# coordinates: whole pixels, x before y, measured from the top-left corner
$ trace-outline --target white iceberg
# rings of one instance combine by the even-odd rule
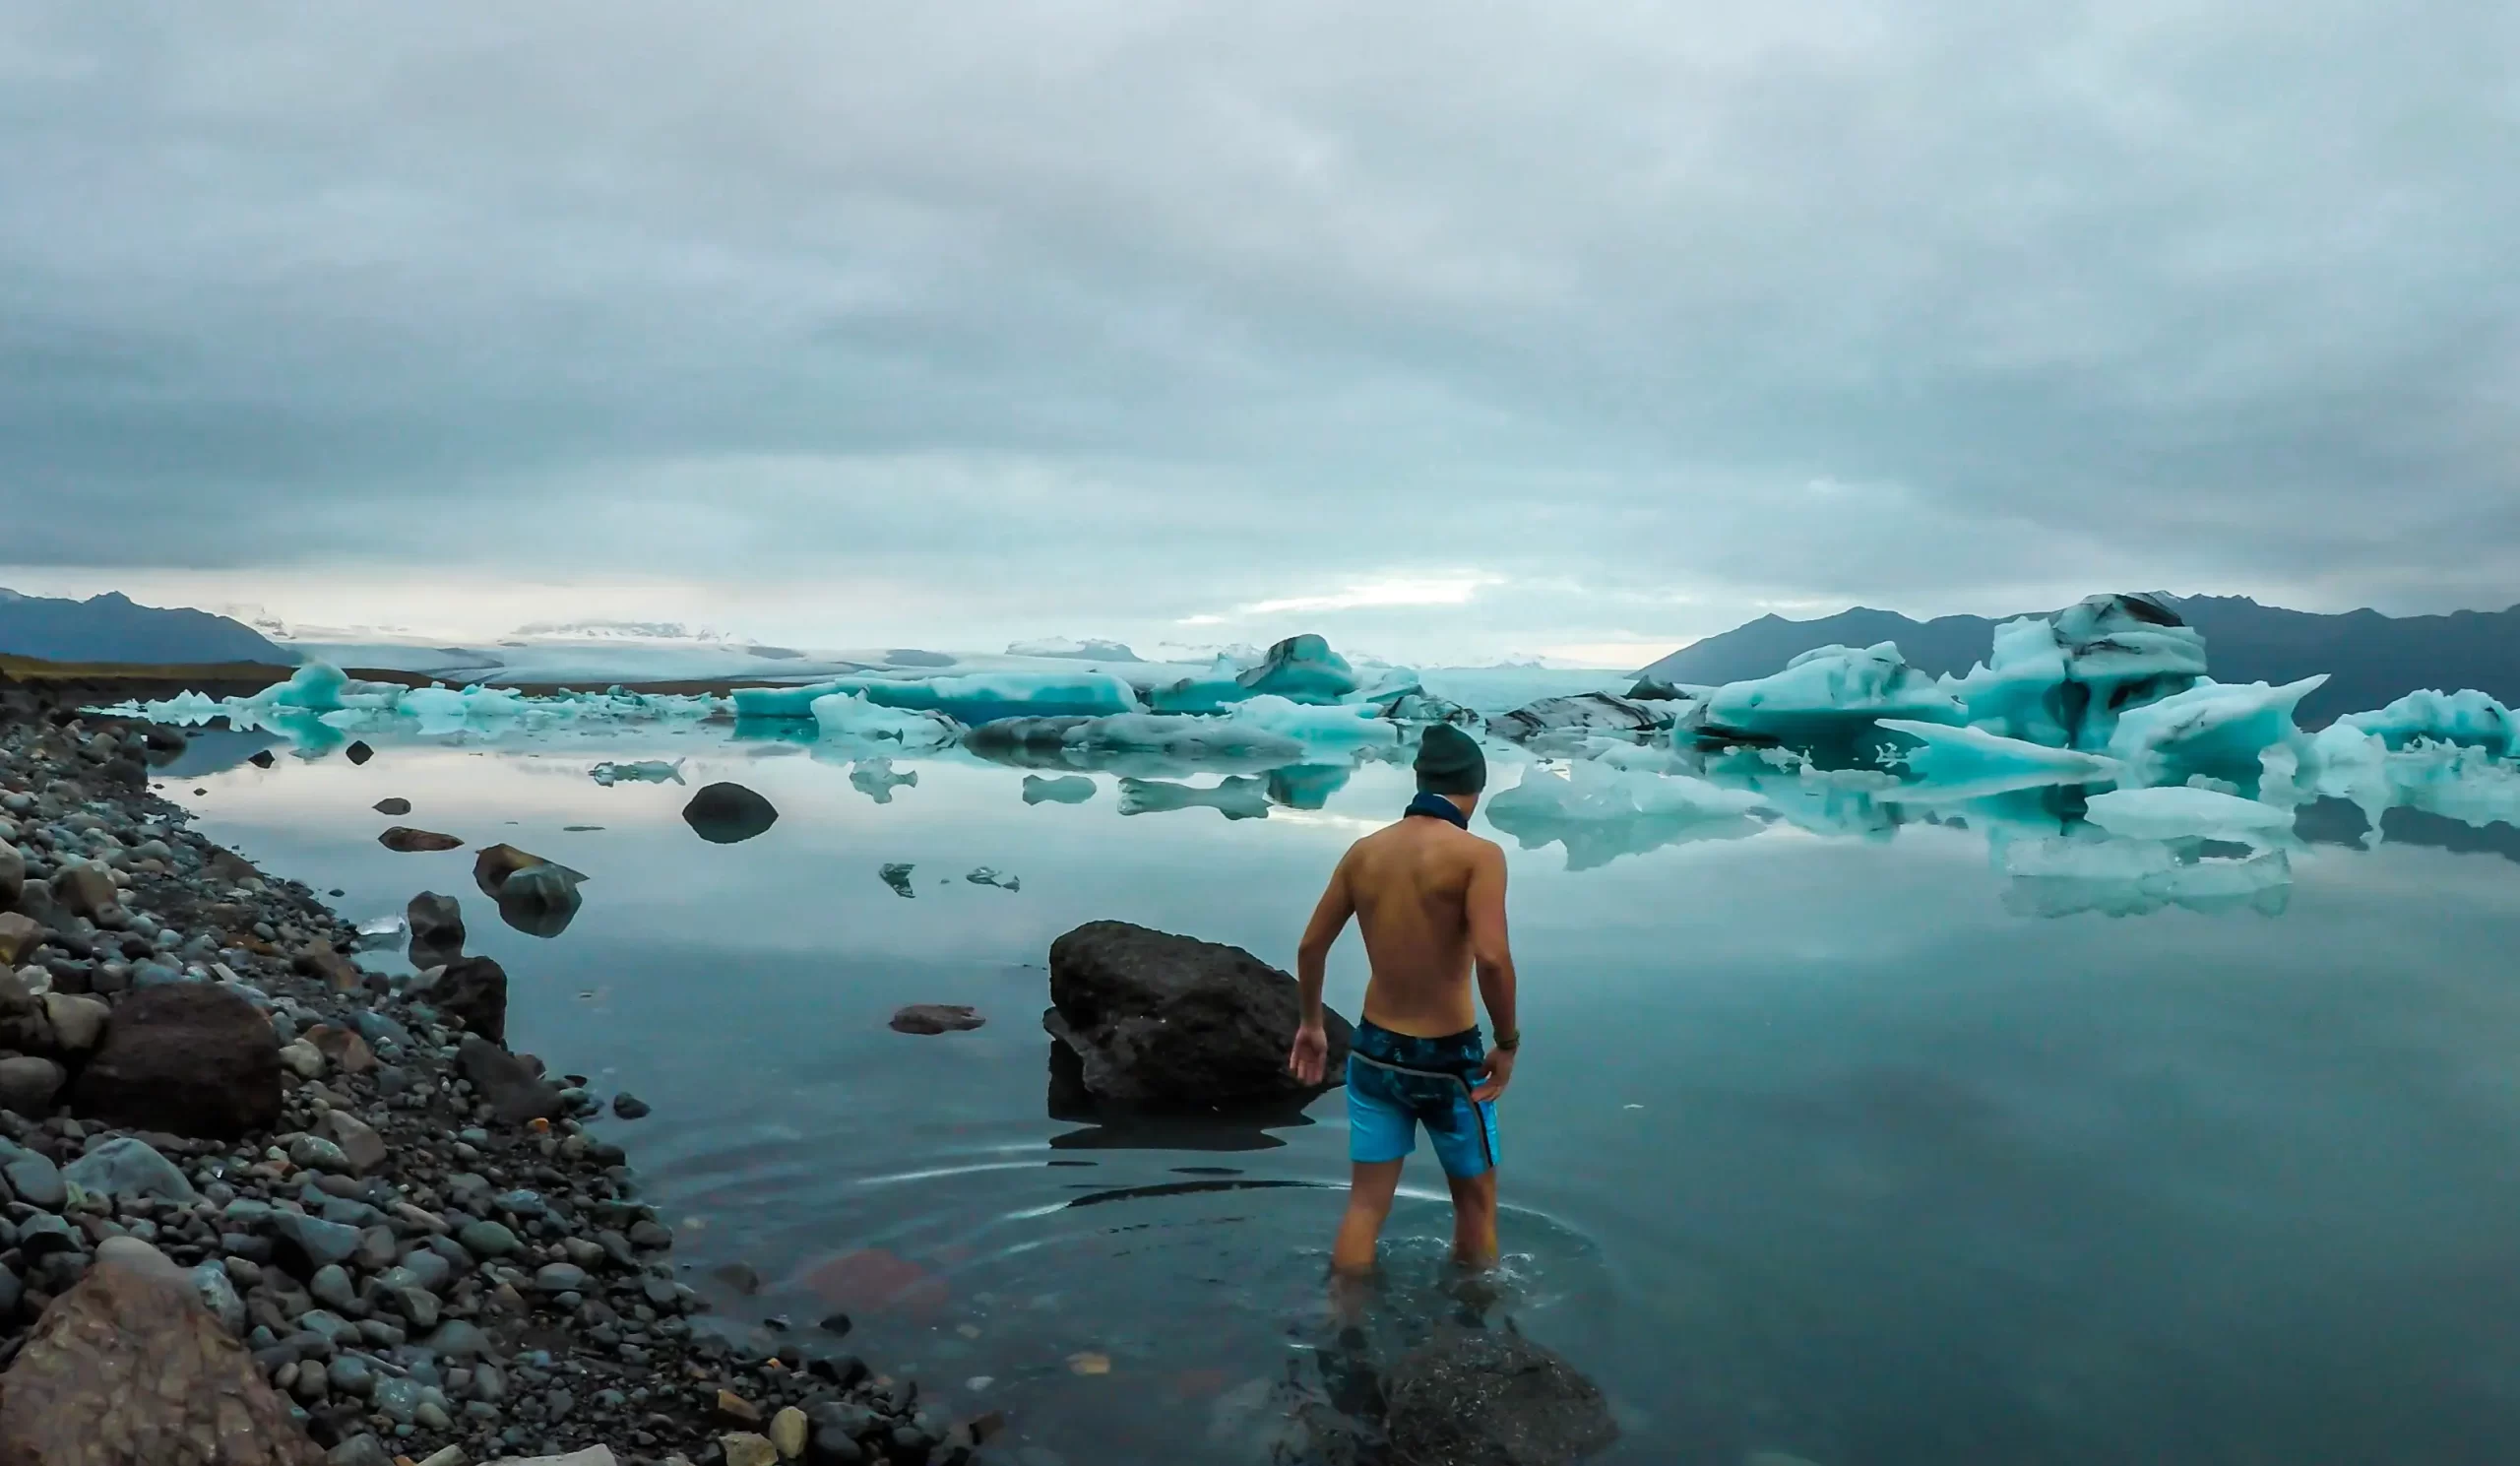
[[[2272,836],[2291,830],[2296,815],[2291,810],[2206,789],[2176,786],[2113,791],[2088,798],[2085,818],[2112,834],[2136,840],[2206,838],[2264,844]]]
[[[2331,728],[2341,726],[2378,736],[2389,750],[2397,750],[2423,740],[2484,748],[2497,757],[2520,751],[2520,722],[2509,707],[2482,691],[2467,689],[2452,693],[2425,688],[2408,694],[2378,710],[2344,715]]]
[[[1215,713],[1258,695],[1275,694],[1305,705],[1337,703],[1356,692],[1362,684],[1352,666],[1316,634],[1290,637],[1272,646],[1258,666],[1243,667],[1228,654],[1221,654],[1207,672],[1149,686],[1146,704],[1158,712]]]
[[[1951,726],[1902,719],[1883,719],[1877,726],[1916,741],[1918,746],[1890,755],[1915,780],[1952,794],[1964,789],[1977,796],[2047,784],[2113,782],[2119,775],[2119,765],[2109,757],[2003,736],[1981,728]]]
[[[2265,916],[2280,916],[2288,905],[2292,878],[2289,855],[2283,850],[2262,850],[2242,859],[2203,859],[2167,841],[2133,839],[2094,839],[2062,836],[2013,842],[1998,848],[1997,864],[2010,878],[2004,897],[2005,908],[2016,915],[2052,918],[2091,912],[2115,917],[2145,915],[2174,906],[2206,914],[2247,909]]]
[[[2157,771],[2165,767],[2257,769],[2266,750],[2280,747],[2298,753],[2310,743],[2293,718],[2300,699],[2327,681],[2324,673],[2278,686],[2261,682],[2237,685],[2201,681],[2186,690],[2121,713],[2107,751],[2136,771]]]
[[[967,726],[1017,717],[1112,715],[1138,711],[1143,707],[1131,683],[1113,674],[1088,668],[1070,671],[1001,671],[940,676],[856,675],[797,686],[736,688],[732,695],[738,717],[811,717],[818,698],[855,693],[883,708],[942,713]]]
[[[1302,705],[1277,694],[1262,694],[1233,705],[1227,717],[1235,723],[1278,734],[1314,748],[1348,748],[1396,745],[1399,740],[1399,728],[1382,718],[1375,706],[1363,704]]]
[[[2010,738],[2094,751],[2108,746],[2122,712],[2185,690],[2207,671],[2203,636],[2182,622],[2167,597],[2152,593],[2094,596],[2049,617],[2024,617],[1996,627],[1989,659],[1964,677],[1943,679],[1942,685],[1967,706],[1967,723]]]
[[[1705,703],[1704,717],[1711,733],[1723,730],[1783,738],[1817,736],[1855,729],[1883,717],[1955,725],[1967,721],[1961,704],[1931,678],[1908,665],[1894,642],[1883,642],[1863,650],[1832,645],[1794,657],[1785,669],[1767,677],[1728,683],[1715,689]]]
[[[1131,648],[1120,642],[1097,638],[1077,639],[1065,637],[1050,637],[1011,643],[1006,649],[1007,656],[1074,660],[1135,663],[1143,661]]]
[[[1765,801],[1755,794],[1723,788],[1702,779],[1620,768],[1605,762],[1578,761],[1562,776],[1537,765],[1527,768],[1518,784],[1489,797],[1483,809],[1488,821],[1528,850],[1563,843],[1570,871],[1592,868],[1623,855],[1638,854],[1685,841],[1745,838],[1766,828],[1752,813],[1765,811]]]
[[[877,704],[861,692],[836,692],[812,700],[807,706],[823,736],[841,740],[896,742],[906,749],[937,747],[955,741],[962,730],[952,719],[938,712],[895,708]]]

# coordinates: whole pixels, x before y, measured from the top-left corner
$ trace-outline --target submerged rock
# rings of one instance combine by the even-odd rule
[[[891,1017],[890,1028],[906,1034],[930,1036],[976,1029],[984,1025],[985,1019],[974,1008],[964,1005],[942,1004],[913,1004],[901,1008]]]
[[[389,797],[378,801],[372,806],[375,811],[390,816],[400,816],[409,814],[412,807],[411,802],[407,798],[399,797]]]
[[[722,782],[702,787],[686,804],[682,812],[683,819],[703,840],[721,844],[739,843],[764,833],[775,824],[780,814],[764,797],[740,784]]]
[[[1620,1433],[1599,1388],[1555,1354],[1516,1333],[1444,1327],[1424,1345],[1397,1361],[1383,1380],[1387,1432],[1394,1456],[1401,1461],[1462,1466],[1569,1466],[1615,1443]]]
[[[321,1466],[323,1458],[244,1348],[204,1305],[191,1280],[157,1248],[131,1238],[109,1238],[97,1248],[95,1265],[42,1315],[0,1384],[0,1460],[15,1466]]]
[[[443,833],[397,825],[379,833],[378,842],[390,850],[402,853],[419,853],[440,852],[459,848],[465,843],[462,839]]]
[[[353,740],[345,747],[344,752],[348,762],[354,765],[363,765],[374,756],[374,749],[362,740]]]
[[[280,1045],[271,1025],[246,997],[228,988],[205,983],[178,983],[136,990],[115,1010],[103,1041],[71,1089],[72,1109],[79,1116],[186,1136],[231,1139],[274,1126],[282,1109]]]
[[[1083,1085],[1097,1097],[1160,1105],[1204,1105],[1273,1099],[1307,1092],[1285,1067],[1301,1010],[1295,980],[1240,949],[1108,920],[1078,926],[1053,942],[1048,965],[1052,1007],[1043,1017],[1044,1028],[1081,1059]],[[1349,1047],[1351,1024],[1337,1013],[1324,1010],[1329,1045],[1327,1077],[1336,1084]]]
[[[461,957],[467,934],[457,897],[424,891],[411,898],[405,913],[410,932],[409,960],[421,971],[453,963]]]

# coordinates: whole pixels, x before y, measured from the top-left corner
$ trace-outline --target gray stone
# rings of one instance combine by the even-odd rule
[[[1042,1024],[1079,1062],[1083,1087],[1096,1098],[1160,1106],[1203,1107],[1226,1103],[1297,1101],[1312,1092],[1287,1072],[1287,1054],[1301,1016],[1296,982],[1243,950],[1118,922],[1101,921],[1075,927],[1053,942],[1048,963],[1052,1007]],[[1328,1043],[1325,1078],[1334,1085],[1344,1067],[1351,1026],[1339,1014],[1324,1011]]]
[[[464,1225],[456,1234],[458,1242],[473,1256],[486,1259],[502,1258],[512,1253],[521,1245],[514,1232],[503,1224],[491,1221],[475,1221]]]
[[[189,1271],[188,1276],[204,1304],[229,1334],[242,1338],[246,1331],[248,1321],[245,1307],[226,1268],[220,1261],[204,1262]]]
[[[5,1140],[0,1140],[0,1174],[19,1200],[48,1211],[58,1211],[66,1203],[66,1188],[60,1172],[52,1159]]]
[[[372,1434],[361,1434],[338,1444],[325,1457],[326,1466],[392,1466],[393,1454]]]
[[[319,1136],[303,1133],[290,1142],[288,1153],[290,1161],[297,1166],[335,1174],[348,1174],[354,1169],[347,1157],[338,1145]]]
[[[324,1122],[334,1144],[353,1171],[364,1174],[384,1164],[389,1155],[387,1145],[377,1131],[348,1111],[336,1109],[327,1115]]]
[[[1394,1455],[1402,1460],[1455,1463],[1459,1466],[1561,1466],[1607,1448],[1620,1434],[1600,1389],[1553,1353],[1514,1333],[1446,1327],[1392,1366],[1384,1379],[1386,1422]]]
[[[358,1228],[284,1211],[274,1215],[273,1228],[277,1242],[276,1255],[281,1264],[294,1275],[305,1279],[325,1265],[345,1262],[351,1256],[359,1241]]]
[[[582,1292],[589,1286],[589,1278],[585,1269],[573,1263],[557,1262],[543,1265],[536,1272],[535,1285],[537,1291],[547,1294]]]
[[[45,1015],[52,1029],[59,1052],[68,1054],[84,1054],[95,1049],[102,1041],[111,1016],[111,1006],[91,995],[54,991],[45,993],[41,1000]]]
[[[50,1058],[32,1055],[0,1057],[0,1108],[30,1118],[40,1119],[51,1115],[55,1100],[68,1080],[67,1069]]]
[[[387,1290],[385,1296],[415,1330],[426,1331],[436,1327],[440,1318],[440,1303],[432,1293],[415,1286]]]
[[[328,1264],[317,1269],[308,1281],[308,1292],[313,1299],[333,1309],[346,1313],[357,1310],[357,1295],[346,1269],[339,1264]]]
[[[420,1343],[422,1347],[443,1358],[455,1360],[472,1360],[482,1358],[497,1352],[487,1336],[477,1325],[459,1319],[451,1319],[443,1322]],[[496,1371],[484,1370],[476,1379],[476,1388],[482,1378],[497,1379]]]
[[[333,1360],[327,1370],[328,1381],[334,1392],[363,1399],[372,1392],[376,1377],[364,1360],[353,1354],[342,1354]]]
[[[198,1193],[180,1169],[154,1148],[135,1137],[123,1136],[102,1142],[64,1170],[64,1179],[89,1193],[129,1198],[143,1196],[188,1204],[198,1200]]]

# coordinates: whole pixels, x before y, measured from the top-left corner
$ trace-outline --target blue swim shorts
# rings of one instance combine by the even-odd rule
[[[1470,1097],[1483,1059],[1483,1041],[1478,1028],[1436,1039],[1396,1034],[1368,1022],[1358,1022],[1354,1032],[1346,1078],[1351,1159],[1354,1163],[1373,1164],[1399,1160],[1415,1152],[1417,1125],[1423,1123],[1441,1168],[1449,1178],[1469,1179],[1495,1168],[1500,1155],[1493,1102],[1474,1103]]]

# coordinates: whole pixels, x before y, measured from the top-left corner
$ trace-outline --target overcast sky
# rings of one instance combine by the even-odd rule
[[[0,585],[269,607],[294,619],[486,635],[528,620],[598,616],[700,619],[776,641],[980,646],[1031,633],[1226,642],[1313,629],[1389,656],[1468,659],[1536,652],[1629,664],[1768,609],[2021,610],[2115,587],[2242,592],[2310,608],[2505,606],[2520,582],[2520,8],[2468,0],[2038,3],[994,3],[35,4],[0,4]]]

